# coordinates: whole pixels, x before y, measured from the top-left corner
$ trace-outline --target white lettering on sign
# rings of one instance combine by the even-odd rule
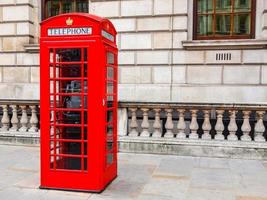
[[[102,31],[102,36],[111,41],[114,42],[114,36],[107,32],[103,30]]]
[[[88,35],[92,34],[92,28],[90,27],[80,27],[76,28],[52,28],[48,29],[48,36],[56,36],[73,35]]]

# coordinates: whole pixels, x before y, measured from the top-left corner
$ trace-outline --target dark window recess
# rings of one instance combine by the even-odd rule
[[[194,0],[194,31],[193,35],[194,39],[198,40],[205,39],[243,39],[254,38],[255,32],[255,9],[256,0]]]
[[[89,7],[88,0],[42,0],[42,18],[44,19],[61,14],[66,13],[75,12],[79,12],[88,13],[89,11]]]

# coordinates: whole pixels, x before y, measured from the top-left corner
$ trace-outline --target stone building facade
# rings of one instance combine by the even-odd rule
[[[266,47],[267,39],[267,3],[263,0],[256,0],[255,39],[198,40],[193,40],[193,0],[120,0],[104,1],[90,0],[89,5],[89,13],[107,17],[115,24],[118,32],[119,62],[120,66],[119,73],[119,100],[135,102],[197,102],[220,103],[262,103],[267,101],[267,66]],[[38,46],[39,24],[42,14],[41,1],[35,0],[6,0],[0,2],[0,60],[1,64],[0,73],[0,99],[39,99],[39,65]],[[215,59],[220,55],[228,54],[231,59]]]
[[[119,64],[119,147],[121,151],[170,153],[188,155],[223,156],[255,158],[266,158],[267,146],[266,139],[267,133],[266,129],[267,89],[267,0],[206,0],[207,4],[200,5],[197,0],[88,0],[88,12],[109,18],[114,24],[118,32]],[[39,96],[39,24],[43,17],[45,11],[44,0],[0,0],[0,97],[3,113],[1,120],[0,136],[8,137],[12,136],[33,137],[29,132],[37,133],[34,137],[38,137],[38,122],[37,112]],[[243,6],[236,15],[233,5],[225,9],[231,9],[230,14],[221,14],[229,17],[229,24],[226,17],[213,21],[213,30],[210,30],[209,11],[211,2],[215,2],[223,6],[230,2],[245,5],[252,1],[253,7],[248,14]],[[206,39],[211,32],[216,37],[218,27],[224,33],[228,27],[233,32],[237,31],[250,34],[231,37]],[[200,39],[195,35],[204,31],[207,35]],[[195,25],[202,22],[205,28],[198,30]],[[196,5],[203,7],[206,13],[196,9]],[[241,24],[236,31],[235,23]],[[228,149],[222,151],[222,147]]]

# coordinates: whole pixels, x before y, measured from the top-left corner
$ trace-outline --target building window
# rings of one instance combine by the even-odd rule
[[[243,39],[254,38],[255,30],[255,6],[256,0],[194,0],[194,33],[193,38],[197,40],[206,39]]]
[[[65,13],[76,12],[81,12],[88,13],[89,7],[88,0],[44,0],[43,3],[43,19],[44,19],[57,15]]]

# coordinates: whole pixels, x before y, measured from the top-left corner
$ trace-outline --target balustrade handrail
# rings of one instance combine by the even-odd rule
[[[119,102],[119,108],[146,108],[150,109],[159,108],[167,109],[169,108],[176,109],[174,108],[194,109],[198,109],[200,110],[205,109],[209,109],[211,108],[217,110],[221,109],[228,110],[232,109],[245,111],[248,110],[267,111],[267,102],[265,103],[256,103],[258,104],[252,103],[202,103],[196,103],[176,102],[178,103],[170,102],[152,102],[154,103],[148,102]]]
[[[17,105],[22,106],[26,105],[28,106],[35,105],[39,105],[40,103],[40,101],[38,100],[12,100],[4,99],[0,99],[0,105]]]

